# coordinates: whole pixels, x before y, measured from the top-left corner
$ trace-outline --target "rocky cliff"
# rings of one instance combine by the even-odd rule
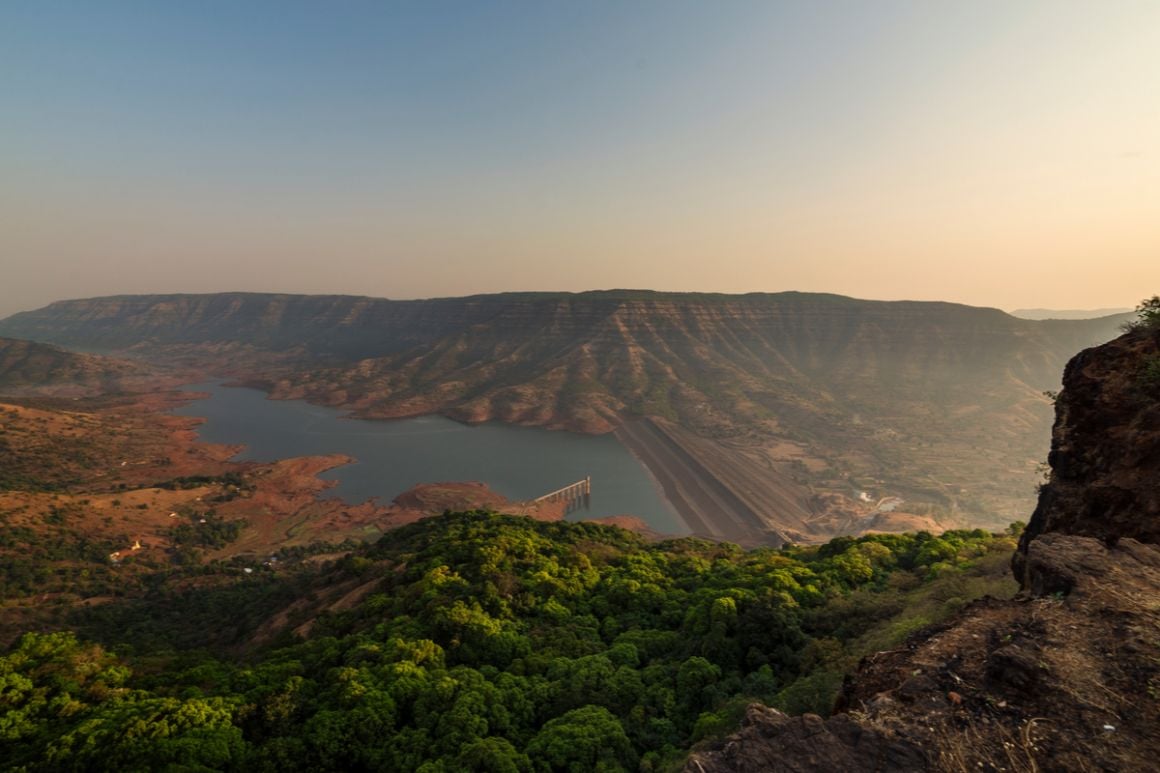
[[[1065,390],[1059,395],[1049,461],[1051,473],[1021,541],[1015,564],[1018,575],[1026,570],[1025,556],[1032,542],[1042,534],[1055,532],[1094,537],[1111,544],[1125,536],[1149,543],[1160,543],[1160,331],[1142,329],[1095,349],[1083,351],[1068,363],[1064,378]]]
[[[1013,564],[1024,591],[1014,601],[981,600],[948,624],[917,634],[903,647],[866,658],[845,686],[835,717],[790,717],[763,706],[752,706],[740,731],[712,749],[694,752],[684,769],[689,772],[990,770],[994,771],[1155,770],[1160,752],[1160,396],[1160,331],[1141,329],[1076,356],[1068,365],[1059,399],[1050,460],[1052,471]]]

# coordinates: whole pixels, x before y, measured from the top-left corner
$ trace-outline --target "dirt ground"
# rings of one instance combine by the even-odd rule
[[[430,483],[416,486],[388,505],[375,502],[350,503],[325,494],[334,484],[317,475],[353,460],[341,455],[290,458],[268,463],[230,461],[240,448],[201,442],[196,435],[198,420],[169,413],[196,395],[178,390],[162,390],[113,398],[71,399],[41,398],[0,402],[0,422],[8,466],[24,466],[30,474],[53,471],[32,490],[0,490],[0,513],[6,526],[44,535],[62,525],[92,540],[109,543],[110,561],[165,563],[174,547],[173,528],[188,523],[196,528],[212,519],[243,524],[239,536],[224,547],[204,551],[206,559],[223,559],[238,555],[262,556],[286,546],[372,539],[389,529],[449,510],[484,508],[558,521],[566,515],[562,504],[512,502],[477,482]]]

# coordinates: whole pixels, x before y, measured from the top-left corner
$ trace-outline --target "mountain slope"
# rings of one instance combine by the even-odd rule
[[[1075,351],[1110,337],[1119,319],[1028,321],[995,310],[940,303],[862,301],[833,295],[794,293],[740,295],[672,294],[625,290],[570,294],[524,293],[406,302],[343,296],[293,296],[232,293],[200,296],[130,296],[62,302],[0,322],[0,331],[61,343],[124,349],[173,358],[238,378],[282,398],[300,398],[351,409],[362,417],[389,418],[437,412],[471,422],[493,420],[591,432],[610,432],[631,415],[667,421],[717,444],[703,449],[706,463],[725,477],[748,461],[766,473],[749,475],[760,500],[793,498],[797,515],[787,520],[771,508],[759,513],[774,528],[789,527],[801,537],[852,528],[811,499],[817,493],[898,495],[955,519],[1001,525],[1027,510],[1050,423],[1050,407],[1041,392],[1056,387],[1063,364]]]
[[[602,430],[614,425],[619,412],[669,417],[709,435],[729,435],[799,406],[816,413],[885,401],[952,402],[997,386],[1035,392],[1056,385],[1061,364],[1080,347],[1105,338],[1114,327],[1106,320],[1089,323],[1025,323],[993,310],[929,303],[875,303],[835,297],[787,294],[703,300],[660,296],[646,299],[576,298],[536,303],[513,303],[491,318],[389,356],[361,358],[357,364],[303,375],[275,388],[324,401],[337,401],[373,415],[400,415],[408,412],[449,411],[471,420],[497,419]]]
[[[27,393],[47,388],[56,391],[70,389],[91,392],[114,387],[119,380],[143,373],[141,365],[110,358],[74,353],[54,346],[22,340],[0,338],[0,392],[8,394]]]

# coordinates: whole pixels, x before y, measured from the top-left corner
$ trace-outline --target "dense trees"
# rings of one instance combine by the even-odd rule
[[[186,770],[219,769],[241,761],[245,747],[240,729],[234,725],[234,699],[156,697],[125,686],[131,671],[96,645],[79,643],[69,632],[45,635],[27,634],[0,662],[0,747],[5,750],[6,769],[92,770],[101,769],[157,769],[172,766]]]
[[[158,632],[133,640],[137,627],[123,622],[104,631],[103,638],[135,645],[136,655],[121,660],[68,634],[28,635],[0,660],[0,759],[32,769],[166,768],[174,769],[504,771],[658,770],[672,764],[692,742],[731,727],[743,702],[756,698],[798,711],[827,709],[844,669],[867,648],[891,642],[985,591],[1001,589],[1012,539],[980,531],[842,538],[823,546],[751,550],[690,539],[651,544],[625,531],[589,524],[545,523],[485,513],[466,513],[424,521],[398,530],[329,568],[325,582],[376,582],[360,604],[315,619],[311,639],[237,658],[159,653]],[[235,609],[246,608],[245,592],[278,597],[267,581],[243,580],[219,590]]]

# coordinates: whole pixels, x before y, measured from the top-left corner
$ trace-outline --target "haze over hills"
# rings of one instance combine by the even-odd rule
[[[1040,308],[1016,309],[1009,312],[1013,316],[1033,320],[1060,319],[1090,319],[1128,313],[1132,309],[1124,307],[1116,308],[1086,309],[1068,309],[1064,310]]]
[[[519,293],[412,301],[352,297],[229,293],[205,295],[121,296],[61,302],[0,321],[0,332],[64,345],[129,352],[193,366],[267,389],[275,396],[344,407],[363,417],[384,418],[439,413],[470,422],[493,420],[587,432],[608,432],[640,419],[681,447],[688,459],[739,497],[738,509],[753,526],[719,535],[744,541],[773,530],[784,539],[805,539],[872,526],[870,512],[850,506],[863,490],[872,498],[895,494],[947,522],[1006,523],[1029,511],[1037,464],[1046,449],[1052,411],[1042,392],[1057,388],[1063,363],[1078,350],[1111,337],[1121,319],[1028,321],[991,309],[945,303],[864,301],[835,295],[798,293],[723,295],[616,290],[584,293]],[[893,528],[881,512],[877,527]]]

